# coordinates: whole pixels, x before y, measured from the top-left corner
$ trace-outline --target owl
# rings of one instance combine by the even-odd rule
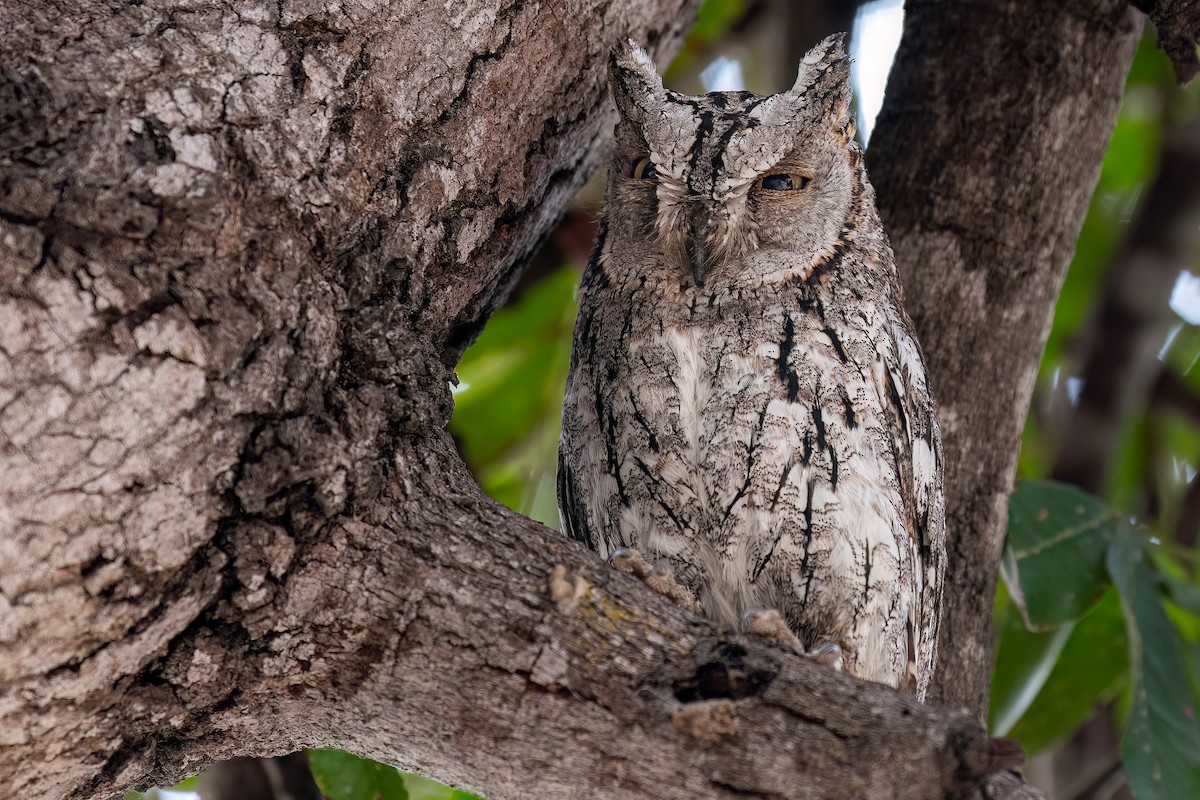
[[[764,97],[745,92],[717,92],[697,97],[665,90],[649,56],[630,41],[618,46],[609,63],[610,90],[619,113],[602,224],[582,281],[559,451],[558,498],[564,532],[624,564],[661,564],[653,573],[723,628],[773,633],[859,677],[911,691],[923,699],[935,667],[945,555],[943,476],[939,430],[923,359],[902,301],[893,255],[876,211],[850,109],[849,65],[842,36],[831,36],[809,51],[789,92]]]

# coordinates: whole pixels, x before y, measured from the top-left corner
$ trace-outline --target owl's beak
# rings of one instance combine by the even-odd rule
[[[703,288],[704,282],[705,266],[707,262],[707,254],[702,234],[692,233],[687,237],[687,247],[692,273],[697,287]]]
[[[694,209],[688,214],[687,225],[688,229],[685,240],[685,245],[693,276],[697,287],[704,287],[705,272],[710,256],[706,239],[706,217],[700,209]]]

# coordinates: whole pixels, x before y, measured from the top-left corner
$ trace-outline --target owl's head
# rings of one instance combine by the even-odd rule
[[[806,276],[845,245],[848,231],[851,239],[866,181],[850,108],[849,62],[841,33],[823,40],[803,58],[795,85],[787,92],[764,97],[745,92],[719,92],[690,97],[665,89],[650,57],[631,40],[618,45],[608,65],[610,88],[620,116],[610,173],[607,206],[608,219],[643,223],[623,226],[618,251],[612,257],[636,261],[646,268],[673,271],[699,285],[738,276],[771,281]]]

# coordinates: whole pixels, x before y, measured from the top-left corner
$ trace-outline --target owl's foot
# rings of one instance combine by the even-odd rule
[[[675,602],[692,613],[699,613],[700,605],[693,594],[688,589],[676,582],[669,568],[665,564],[651,565],[640,552],[632,548],[619,548],[610,554],[608,562],[617,571],[632,575],[642,579],[651,589]]]
[[[790,627],[780,613],[774,609],[748,609],[742,616],[742,627],[745,632],[771,639],[788,647],[800,655],[808,655],[807,651],[802,642],[792,631]]]
[[[749,633],[767,637],[783,644],[798,654],[809,657],[821,664],[832,667],[837,671],[842,671],[842,648],[835,642],[827,642],[810,651],[806,649],[802,641],[796,636],[780,613],[774,609],[750,609],[743,614],[742,619],[743,630]]]
[[[573,581],[568,580],[566,567],[558,563],[553,567],[549,582],[549,594],[552,601],[556,603],[560,611],[567,612],[574,610],[584,599],[592,587],[591,583],[581,575],[576,575]]]
[[[835,642],[827,642],[815,648],[807,654],[819,663],[831,667],[836,671],[841,672],[843,668],[843,651],[839,644]]]

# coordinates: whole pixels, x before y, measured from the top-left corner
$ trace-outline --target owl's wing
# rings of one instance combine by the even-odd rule
[[[580,310],[574,331],[570,367],[564,399],[556,482],[561,532],[596,551],[599,532],[591,522],[588,505],[590,487],[580,485],[580,477],[587,479],[596,449],[594,438],[601,436],[601,392],[591,367],[596,361],[595,351],[597,332],[593,323],[594,313],[589,298],[599,272],[594,254],[582,278],[579,298]],[[598,239],[603,242],[603,226]]]
[[[883,341],[879,342],[882,367],[877,373],[881,400],[888,413],[892,450],[898,473],[908,532],[914,545],[914,599],[909,618],[909,656],[914,690],[922,699],[936,665],[945,561],[945,531],[942,452],[939,427],[923,359],[910,321],[902,316],[892,322]]]
[[[577,485],[575,477],[560,446],[558,457],[557,480],[557,494],[561,529],[564,534],[591,547],[594,547],[588,530],[586,512]]]

